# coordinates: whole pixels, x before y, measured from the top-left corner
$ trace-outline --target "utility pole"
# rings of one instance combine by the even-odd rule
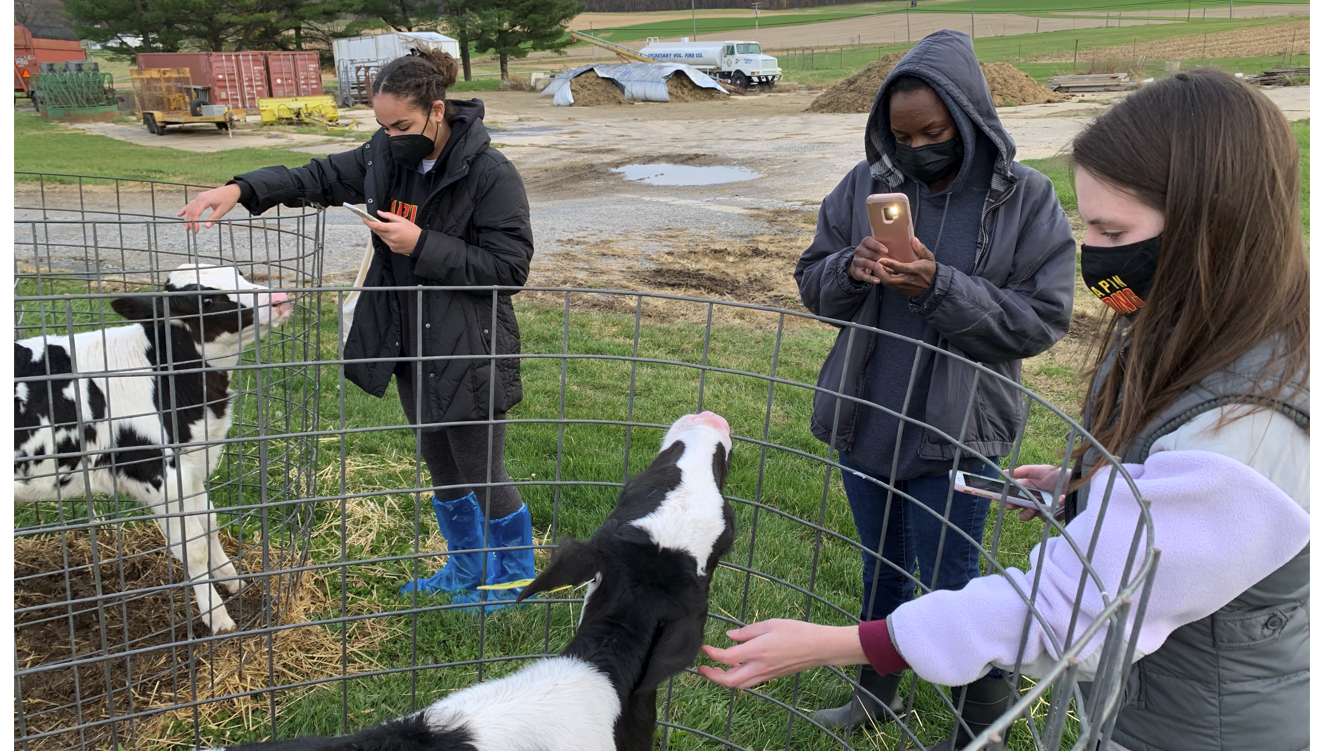
[[[692,12],[693,30],[693,35],[691,41],[697,41],[696,18],[695,13],[695,0],[692,0],[691,5]]]
[[[756,41],[759,42],[759,11],[761,4],[760,2],[752,3],[755,19],[755,25]]]
[[[970,35],[975,41],[975,0],[971,0],[970,9],[970,16],[971,26]]]
[[[1229,17],[1232,21],[1233,19],[1233,0],[1230,0],[1229,9]]]
[[[1192,0],[1188,0],[1187,10],[1186,15],[1186,23],[1191,22],[1191,8]]]

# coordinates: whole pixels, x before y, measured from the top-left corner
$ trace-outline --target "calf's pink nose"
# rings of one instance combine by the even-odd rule
[[[730,428],[725,418],[708,410],[695,415],[697,421],[715,428],[726,434],[730,434]]]
[[[272,306],[275,307],[288,306],[290,303],[290,298],[286,293],[280,292],[274,292],[270,297]]]

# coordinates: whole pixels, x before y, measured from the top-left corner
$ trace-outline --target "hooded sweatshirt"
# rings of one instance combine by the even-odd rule
[[[794,274],[803,303],[812,312],[842,327],[818,378],[811,425],[813,434],[861,466],[887,478],[895,447],[896,423],[869,403],[899,410],[907,391],[917,346],[906,342],[900,348],[865,329],[875,328],[933,344],[940,352],[923,348],[908,410],[909,419],[923,419],[929,429],[908,428],[899,449],[900,479],[950,468],[955,455],[999,457],[1010,452],[1023,419],[1024,395],[1017,387],[1021,360],[1045,351],[1067,332],[1072,309],[1077,244],[1048,177],[1015,161],[1014,141],[1002,127],[968,36],[944,29],[921,40],[886,77],[866,126],[865,157],[822,202],[815,239],[798,261]],[[921,78],[941,97],[964,136],[967,156],[959,179],[945,193],[929,195],[897,167],[884,92],[902,74]],[[911,195],[917,235],[939,256],[931,288],[914,300],[878,285],[857,282],[847,272],[857,245],[872,232],[864,203],[870,194],[904,191]]]
[[[902,436],[898,441],[898,419],[885,411],[865,410],[858,424],[859,438],[847,456],[852,463],[877,476],[901,481],[928,474],[943,474],[954,468],[951,460],[922,459],[919,451],[935,353],[898,338],[878,335],[874,350],[866,365],[865,399],[901,413],[915,358],[920,357],[906,414],[918,422],[905,424]],[[956,178],[945,189],[935,193],[925,184],[903,171],[905,179],[900,191],[908,195],[915,236],[935,255],[937,263],[966,276],[974,272],[981,218],[997,154],[994,144],[943,89],[934,89],[947,108],[957,127],[965,152]],[[881,327],[911,339],[937,345],[941,335],[911,306],[924,303],[935,289],[934,279],[930,288],[916,299],[886,288],[879,296]],[[887,96],[878,96],[872,117],[873,131],[881,139],[886,156],[892,160],[897,146],[890,127]],[[980,460],[971,457],[959,463],[962,470],[975,469]],[[896,446],[899,450],[897,469],[893,465]]]

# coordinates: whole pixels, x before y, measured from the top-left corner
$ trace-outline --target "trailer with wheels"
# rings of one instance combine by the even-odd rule
[[[232,131],[236,122],[243,122],[246,116],[245,110],[222,104],[209,104],[208,87],[191,84],[189,68],[150,68],[131,71],[135,100],[139,115],[147,130],[154,135],[165,135],[169,125],[212,124],[219,130]]]

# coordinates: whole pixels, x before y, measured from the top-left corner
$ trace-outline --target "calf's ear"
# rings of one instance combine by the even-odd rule
[[[562,587],[581,585],[593,579],[598,572],[598,558],[593,544],[565,536],[554,552],[548,567],[538,574],[534,580],[521,591],[515,601],[519,602],[536,593],[548,591]]]
[[[159,297],[135,297],[117,298],[111,302],[111,308],[118,314],[128,320],[147,321],[163,317],[165,311],[161,309]]]

